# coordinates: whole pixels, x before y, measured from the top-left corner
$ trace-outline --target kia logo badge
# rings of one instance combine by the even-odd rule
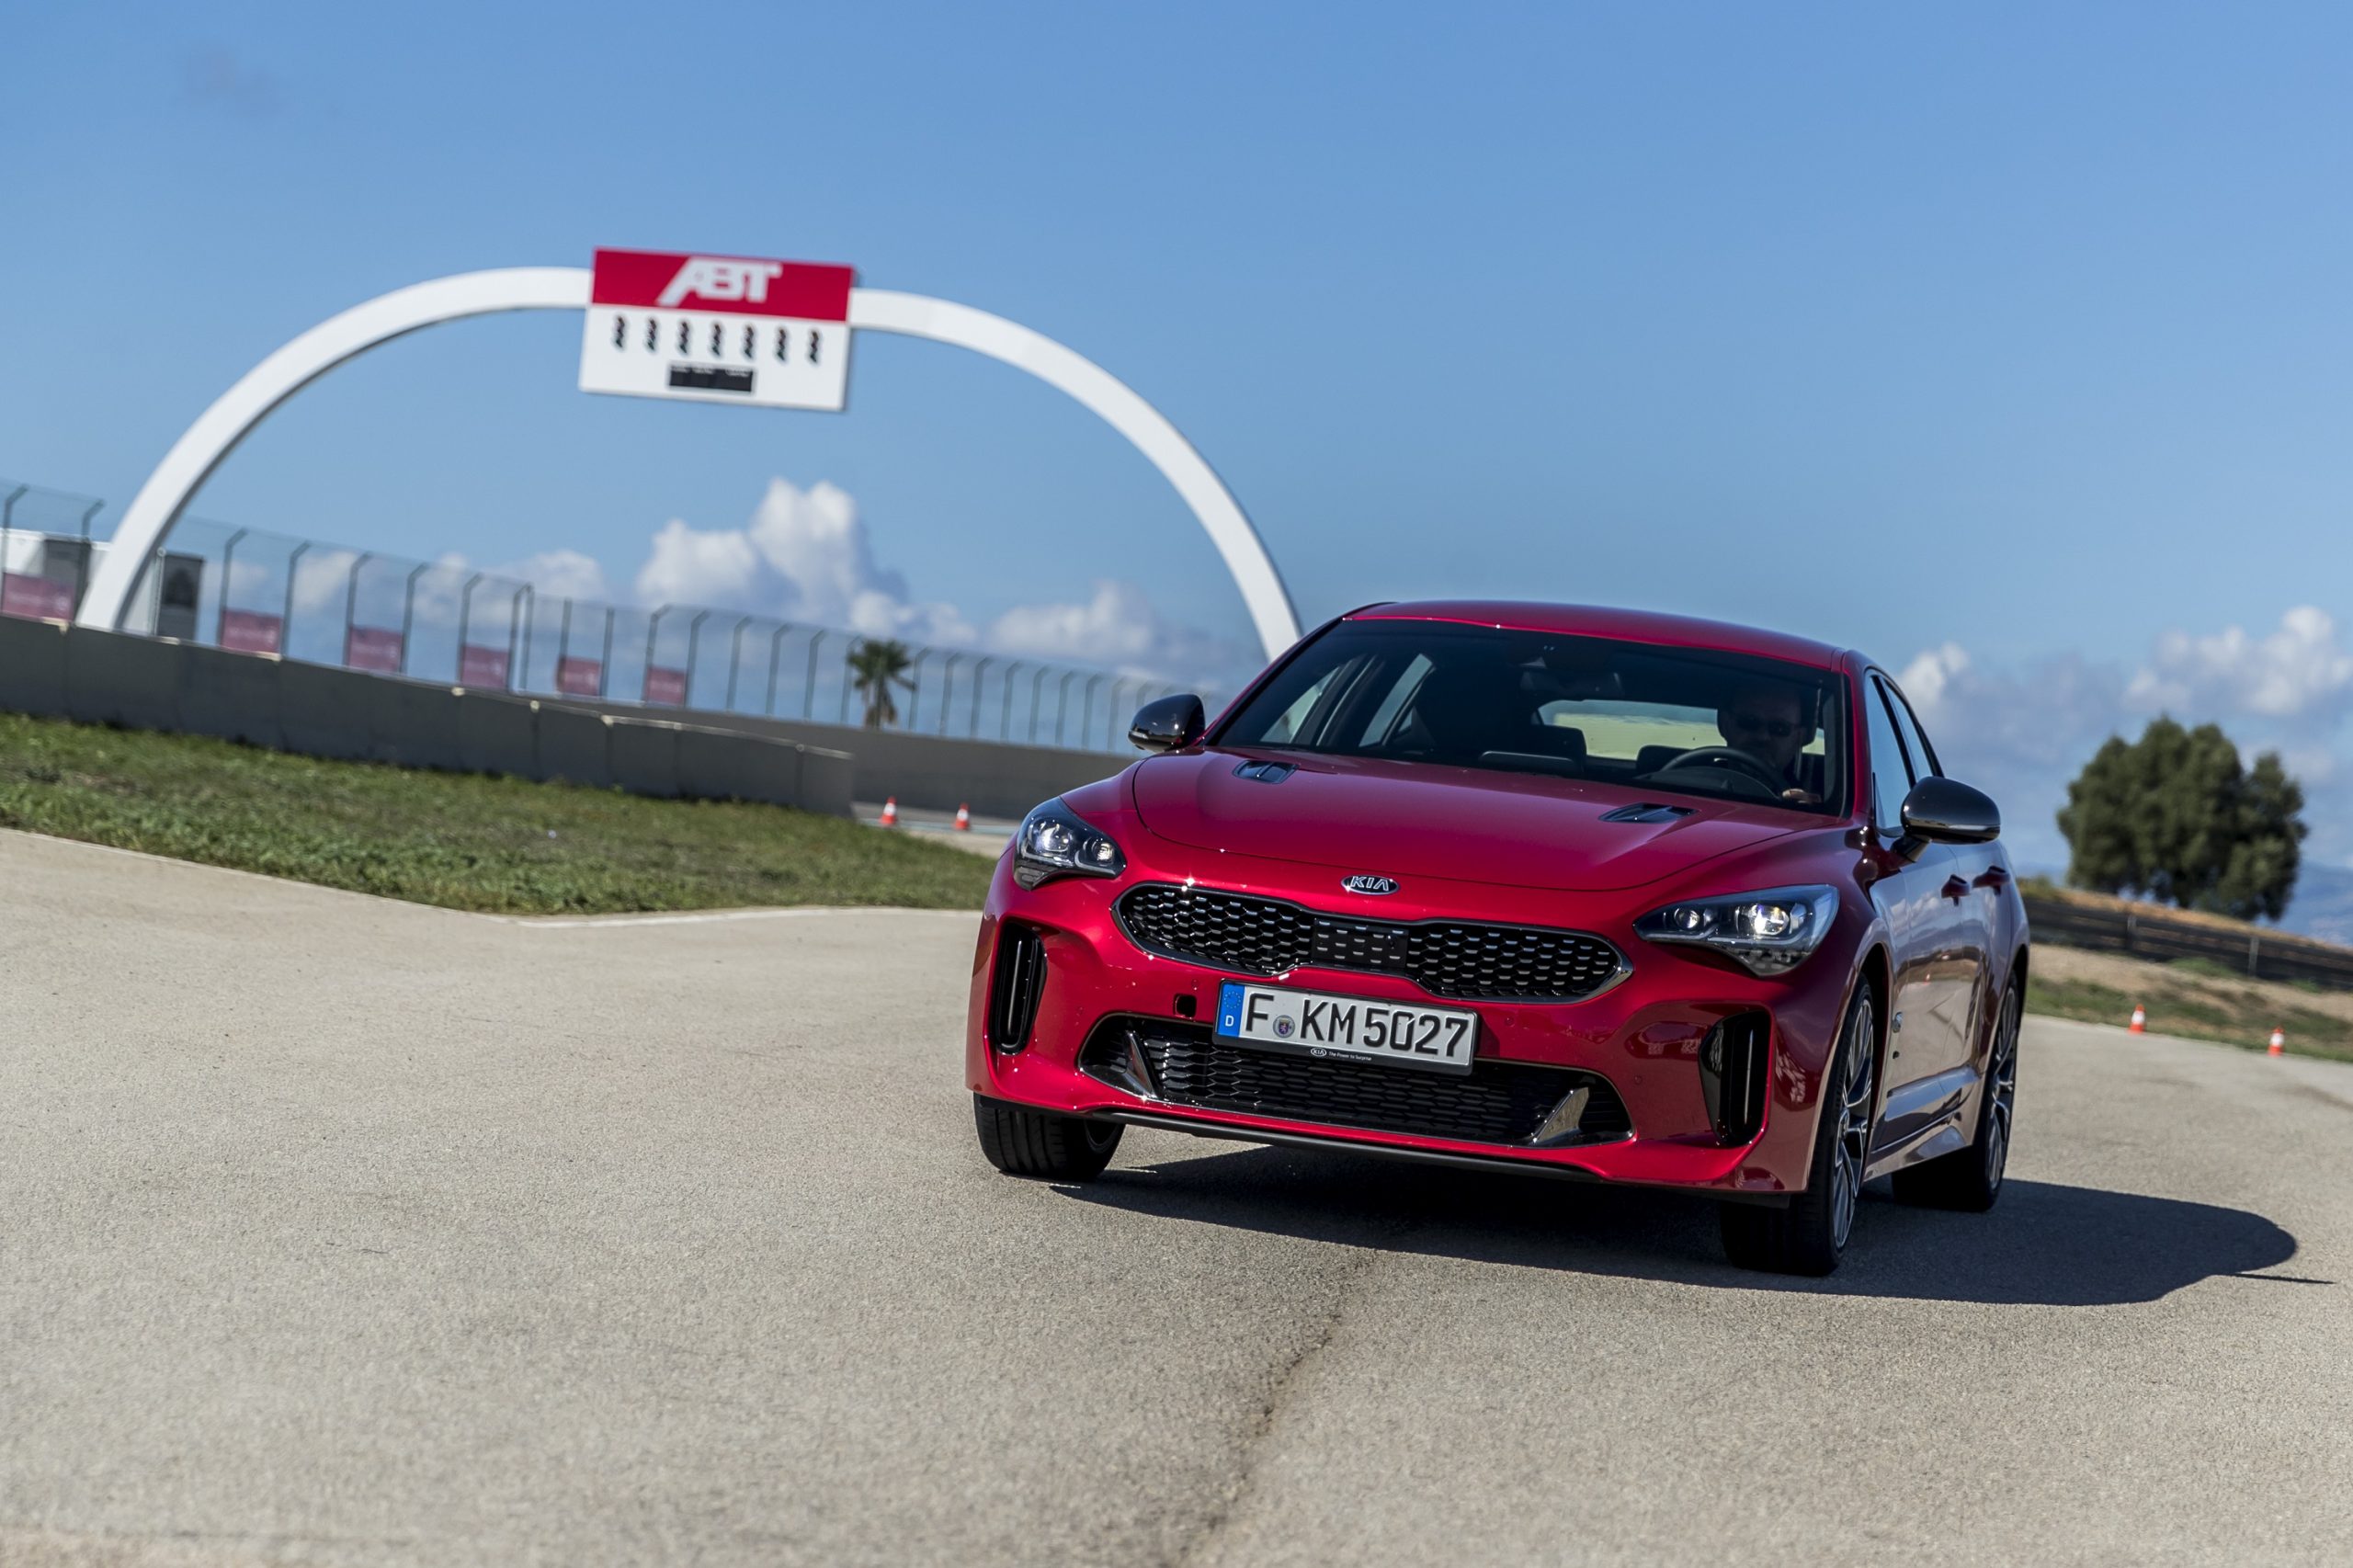
[[[1395,879],[1386,876],[1368,874],[1354,874],[1344,879],[1342,884],[1346,891],[1362,894],[1381,895],[1394,893],[1400,885]]]

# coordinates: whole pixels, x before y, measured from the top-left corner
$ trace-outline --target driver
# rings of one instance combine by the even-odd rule
[[[1781,798],[1797,803],[1818,804],[1821,797],[1807,787],[1799,770],[1801,755],[1814,737],[1815,727],[1807,715],[1803,699],[1797,690],[1776,683],[1757,683],[1741,687],[1731,694],[1718,710],[1717,725],[1727,744],[1762,765],[1781,785]]]

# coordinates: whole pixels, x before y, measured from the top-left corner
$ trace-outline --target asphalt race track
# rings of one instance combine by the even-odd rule
[[[2029,1025],[2012,1191],[1990,1218],[1867,1205],[1850,1263],[1826,1284],[1778,1281],[1730,1270],[1701,1203],[1132,1131],[1103,1183],[1070,1191],[997,1177],[975,1151],[959,1057],[971,917],[887,912],[534,924],[459,915],[0,834],[0,1562],[14,1564],[471,1563],[2319,1562],[2353,1559],[2353,1069],[2037,1020]]]

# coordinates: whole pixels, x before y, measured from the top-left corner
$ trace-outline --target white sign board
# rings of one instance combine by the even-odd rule
[[[584,331],[579,385],[585,392],[837,412],[845,408],[851,334],[847,319],[853,268],[755,258],[598,249]]]

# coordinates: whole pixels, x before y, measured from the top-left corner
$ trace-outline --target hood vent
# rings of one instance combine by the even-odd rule
[[[1652,802],[1643,802],[1616,809],[1602,814],[1599,820],[1605,822],[1654,824],[1668,822],[1691,814],[1691,808]]]
[[[1290,776],[1295,770],[1294,765],[1285,762],[1258,760],[1250,760],[1239,764],[1234,770],[1236,776],[1245,779],[1272,784],[1280,782]]]

